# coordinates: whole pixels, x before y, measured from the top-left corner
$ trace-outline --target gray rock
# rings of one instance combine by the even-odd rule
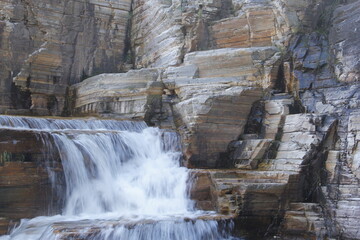
[[[330,36],[329,36],[331,48],[334,53],[336,58],[335,65],[336,74],[339,80],[345,82],[351,82],[360,80],[360,49],[359,45],[360,31],[359,27],[360,23],[360,19],[358,17],[360,14],[360,1],[350,1],[349,3],[341,5],[337,7],[334,13],[333,24],[330,30]]]

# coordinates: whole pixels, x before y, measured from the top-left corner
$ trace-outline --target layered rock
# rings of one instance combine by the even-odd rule
[[[327,134],[336,136],[335,141],[327,143],[322,150],[329,150],[325,157],[325,164],[324,169],[314,173],[320,175],[326,173],[321,180],[322,185],[321,191],[317,190],[320,196],[318,201],[323,209],[323,215],[326,219],[329,234],[333,237],[339,237],[345,239],[355,239],[359,238],[355,225],[358,221],[359,197],[357,190],[359,182],[357,171],[357,142],[356,137],[359,106],[358,83],[344,84],[342,82],[351,82],[357,79],[356,64],[358,57],[355,52],[348,49],[357,49],[357,43],[352,40],[356,34],[355,27],[351,27],[351,22],[357,22],[354,13],[358,9],[353,7],[359,2],[355,1],[341,5],[331,5],[335,10],[329,37],[315,33],[303,35],[295,39],[290,49],[294,61],[290,70],[293,74],[288,74],[287,81],[298,84],[300,98],[307,111],[316,113],[329,115],[339,121],[336,130]],[[348,52],[347,57],[343,55],[346,48]],[[344,14],[344,9],[348,9],[348,14]],[[332,57],[331,53],[335,55],[336,59]],[[331,71],[335,65],[335,72]]]
[[[224,165],[224,161],[221,161],[220,155],[225,152],[229,142],[236,139],[242,134],[253,103],[261,98],[262,92],[260,88],[248,88],[251,86],[272,85],[273,79],[272,73],[274,69],[273,64],[279,59],[276,48],[270,47],[242,49],[221,49],[190,53],[185,56],[184,66],[168,69],[164,75],[166,88],[174,92],[179,99],[178,103],[174,104],[175,121],[182,134],[184,140],[185,154],[189,162],[189,166],[210,167]]]
[[[184,35],[182,31],[181,18],[181,12],[180,1],[168,1],[152,0],[148,1],[140,0],[136,0],[133,4],[133,13],[131,34],[134,59],[136,68],[149,67],[165,67],[171,65],[176,65],[181,63],[182,50],[184,42]]]
[[[222,48],[235,48],[273,46],[281,46],[286,45],[292,33],[299,30],[301,26],[308,27],[312,25],[312,18],[321,1],[284,1],[280,0],[272,1],[267,0],[261,1],[248,0],[250,1],[229,0],[223,1],[217,0],[205,1],[201,0],[193,1],[167,1],[153,0],[149,1],[135,0],[133,5],[132,40],[133,56],[136,68],[147,67],[174,66],[182,63],[184,55],[190,52]]]
[[[139,118],[146,119],[145,115],[150,114],[156,109],[161,109],[161,98],[163,91],[163,85],[160,79],[161,72],[156,69],[145,69],[143,70],[135,70],[120,74],[104,74],[92,77],[83,82],[73,86],[76,95],[75,110],[78,114],[95,115],[100,115],[104,116],[108,115],[117,116],[120,118],[134,119]]]
[[[190,53],[186,55],[184,65],[177,67],[170,67],[164,70],[160,69],[149,69],[135,70],[122,74],[104,74],[90,78],[74,86],[76,99],[75,108],[78,113],[87,115],[96,114],[103,116],[116,116],[120,118],[143,118],[149,123],[162,123],[174,115],[174,123],[166,125],[179,129],[182,134],[185,154],[188,166],[213,167],[217,164],[222,164],[219,158],[222,152],[226,152],[227,146],[230,141],[234,140],[242,133],[253,103],[261,98],[262,90],[254,86],[267,86],[274,85],[273,71],[278,69],[272,65],[280,59],[276,47],[263,47],[263,48],[241,49],[221,49]],[[206,84],[206,89],[202,86]],[[219,134],[223,135],[219,139]]]
[[[291,239],[290,235],[300,231],[303,236],[317,236],[321,237],[327,236],[329,231],[324,220],[323,208],[318,206],[316,211],[319,215],[309,220],[305,217],[302,221],[309,225],[306,230],[289,226],[294,222],[300,221],[294,211],[301,211],[301,209],[294,210],[294,202],[310,201],[315,198],[314,188],[320,179],[310,173],[316,168],[319,169],[325,159],[317,156],[319,147],[333,140],[334,136],[325,133],[333,131],[335,125],[332,120],[327,120],[319,116],[308,114],[293,114],[284,116],[275,139],[271,139],[275,142],[266,149],[262,149],[264,153],[259,160],[260,164],[247,167],[236,162],[230,162],[242,170],[212,170],[208,172],[215,187],[215,192],[211,194],[216,197],[216,206],[218,211],[224,214],[237,215],[240,222],[240,228],[255,233],[256,237],[262,237],[267,231],[267,234],[274,233],[272,227],[277,225],[285,215],[284,229],[282,230],[284,239]],[[241,145],[232,146],[243,154],[247,153]],[[263,139],[255,139],[242,141],[257,143]],[[283,107],[290,107],[285,103]],[[244,138],[251,137],[244,134]],[[251,147],[256,148],[256,144]]]
[[[33,162],[25,162],[15,161],[13,158],[14,162],[0,162],[0,190],[2,194],[0,196],[0,215],[2,216],[0,220],[0,235],[5,234],[8,230],[10,223],[25,218],[31,218],[49,213],[49,208],[48,208],[51,198],[51,185],[48,180],[47,172],[44,169],[38,168],[37,164]],[[10,155],[10,153],[2,152],[0,156],[1,160],[5,160],[5,154]]]
[[[322,208],[318,204],[310,203],[294,203],[290,205],[290,210],[286,212],[281,228],[283,236],[280,237],[285,240],[290,239],[327,239],[327,231]]]
[[[360,36],[360,33],[358,29],[359,23],[360,23],[358,17],[360,13],[360,5],[359,1],[353,1],[349,3],[338,7],[337,7],[333,14],[334,16],[332,23],[333,24],[329,36],[330,44],[336,58],[334,62],[335,70],[337,76],[340,81],[347,82],[359,81],[360,77],[359,66],[360,66],[359,59],[359,53],[360,53],[358,40]]]
[[[30,1],[15,6],[6,1],[1,2],[0,50],[4,57],[0,66],[0,88],[4,93],[0,102],[4,110],[12,104],[18,108],[31,108],[59,112],[63,103],[62,96],[68,83],[76,83],[83,76],[103,71],[119,71],[122,60],[127,18],[131,16],[131,47],[124,60],[141,69],[119,74],[106,74],[93,77],[73,87],[76,93],[75,114],[109,117],[145,119],[149,124],[177,129],[182,135],[186,164],[190,167],[236,167],[241,169],[227,170],[199,171],[192,197],[198,201],[198,207],[207,210],[217,209],[221,213],[235,214],[260,222],[265,232],[270,225],[275,227],[284,216],[280,236],[284,239],[321,239],[327,237],[347,239],[359,239],[357,228],[360,208],[360,196],[358,191],[360,171],[359,152],[359,86],[356,82],[359,78],[358,14],[359,1],[339,1],[239,0],[200,0],[192,1],[134,0],[129,15],[130,1],[120,3],[97,1],[86,2],[68,1],[54,8],[53,4],[36,6]],[[268,88],[261,104],[264,108],[259,116],[248,116],[254,103],[259,101]],[[13,88],[12,101],[9,96],[12,78],[22,91]],[[284,91],[292,95],[284,94],[272,94]],[[331,22],[330,35],[327,29]],[[84,31],[84,26],[92,31]]]
[[[0,84],[2,112],[6,109],[11,108],[19,109],[23,108],[32,109],[38,113],[48,115],[49,111],[55,114],[60,114],[64,106],[64,98],[66,87],[70,84],[77,83],[87,76],[102,72],[120,72],[125,45],[126,31],[131,1],[127,0],[118,2],[112,1],[82,1],[72,0],[59,3],[51,1],[2,1],[0,15],[1,50],[2,56],[0,67],[1,86]],[[23,92],[28,92],[28,100],[24,99]],[[17,100],[19,93],[21,102]],[[13,80],[15,85],[11,88]]]
[[[229,149],[234,149],[229,157],[232,161],[231,164],[237,168],[242,169],[256,169],[259,163],[264,157],[264,155],[267,151],[272,141],[271,139],[245,139],[247,140],[235,141],[229,145]]]

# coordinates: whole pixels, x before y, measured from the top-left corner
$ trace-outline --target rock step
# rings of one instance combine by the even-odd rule
[[[291,203],[290,206],[290,211],[313,211],[317,213],[321,213],[322,210],[318,203]]]
[[[109,229],[106,231],[116,231],[116,229],[125,229],[129,231],[137,231],[140,235],[145,233],[150,228],[147,226],[155,225],[159,225],[163,224],[167,226],[169,221],[179,225],[184,224],[184,226],[192,227],[193,226],[188,224],[194,224],[198,221],[215,221],[220,222],[229,221],[235,217],[232,215],[228,215],[214,214],[212,215],[208,214],[208,215],[185,217],[176,217],[161,219],[150,219],[152,218],[136,220],[138,219],[129,219],[107,220],[86,220],[63,222],[56,222],[51,225],[51,231],[53,232],[57,239],[65,240],[68,239],[76,239],[80,240],[91,239],[99,239],[103,237],[102,230]],[[29,228],[33,227],[36,228],[35,224]],[[173,229],[166,229],[171,231]]]
[[[286,237],[281,239],[325,239],[326,234],[327,230],[325,225],[325,221],[322,215],[322,209],[320,205],[315,203],[292,203],[289,210],[285,214],[283,222],[281,226],[281,231]]]
[[[338,185],[339,197],[341,200],[344,199],[348,200],[349,199],[355,199],[360,197],[360,190],[359,186],[354,184],[352,185],[345,185],[341,184],[343,185]]]
[[[259,178],[261,179],[216,179],[216,182],[220,184],[220,183],[225,184],[230,183],[228,184],[246,183],[284,183],[288,182],[286,180],[276,179],[263,179]]]
[[[303,160],[295,159],[275,159],[273,160],[269,160],[263,163],[259,164],[259,169],[265,171],[289,171],[294,173],[292,174],[299,172],[301,169]]]
[[[287,183],[249,183],[229,184],[220,184],[222,183],[218,184],[217,189],[224,193],[230,193],[237,192],[242,193],[247,192],[247,193],[252,192],[256,192],[265,193],[263,192],[279,193],[283,191],[283,190],[287,185]]]
[[[257,171],[249,170],[233,170],[229,171],[215,170],[209,170],[209,171],[211,175],[214,180],[219,179],[233,179],[231,178],[240,179],[260,179],[281,180],[288,180],[289,175],[294,173],[290,172],[282,171],[273,171],[255,170]]]

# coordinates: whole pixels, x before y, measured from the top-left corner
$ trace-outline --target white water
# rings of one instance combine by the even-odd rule
[[[142,239],[146,240],[175,239],[222,239],[225,234],[218,232],[218,221],[202,220],[196,218],[201,215],[208,214],[194,209],[193,202],[188,198],[187,191],[188,169],[179,166],[180,155],[177,135],[154,128],[147,128],[144,123],[90,120],[66,120],[23,118],[0,116],[0,127],[7,128],[40,130],[52,138],[53,146],[59,153],[63,167],[66,182],[65,205],[61,215],[49,217],[39,217],[29,220],[22,220],[21,224],[8,235],[0,238],[0,240],[73,239],[65,233],[74,231],[79,235],[83,234],[84,239]],[[82,131],[72,131],[68,129],[81,129]]]

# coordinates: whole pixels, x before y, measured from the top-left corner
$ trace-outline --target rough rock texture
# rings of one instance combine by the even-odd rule
[[[232,163],[236,168],[243,169],[257,169],[259,161],[263,159],[265,153],[269,147],[272,141],[271,139],[247,139],[249,140],[236,141],[232,142],[228,147],[233,150],[229,157],[232,161]]]
[[[203,167],[226,166],[237,167],[242,170],[221,171],[217,170],[201,173],[193,197],[200,199],[199,207],[206,209],[214,208],[214,196],[217,200],[215,206],[219,212],[233,214],[262,223],[264,233],[270,226],[279,226],[279,222],[284,219],[278,235],[285,239],[300,239],[334,237],[353,239],[359,238],[356,228],[358,205],[359,152],[358,143],[358,84],[345,85],[338,82],[353,82],[357,80],[358,49],[356,23],[359,0],[339,5],[334,1],[135,1],[133,5],[132,36],[132,59],[136,67],[157,67],[163,86],[162,106],[149,118],[151,123],[161,126],[164,121],[175,122],[165,125],[178,129],[182,134],[186,164],[190,167]],[[265,95],[262,101],[263,110],[258,110],[260,114],[248,117],[251,106],[261,98],[261,91],[253,87],[271,88],[276,92],[286,92],[290,94]],[[327,29],[329,23],[333,23],[328,36]],[[157,18],[153,18],[152,12],[157,12]],[[246,224],[249,230],[253,228],[250,224]],[[304,115],[300,112],[314,113]],[[297,223],[304,227],[298,228]],[[227,144],[232,141],[227,150]]]
[[[282,235],[281,239],[288,240],[295,239],[299,236],[304,239],[327,239],[327,231],[325,222],[323,216],[322,208],[318,204],[310,203],[294,203],[290,205],[290,209],[286,213],[283,221],[281,226],[282,228]]]
[[[38,168],[37,164],[33,162],[19,162],[25,160],[18,159],[18,161],[12,160],[15,162],[1,162],[9,159],[10,153],[5,152],[0,152],[0,213],[0,235],[4,234],[8,231],[9,223],[16,221],[18,221],[23,218],[32,218],[36,216],[47,214],[49,211],[48,207],[51,197],[51,185],[48,180],[48,174],[42,169]]]
[[[163,91],[163,85],[161,81],[159,81],[161,72],[156,69],[146,69],[142,70],[134,70],[126,73],[114,74],[104,74],[92,77],[83,82],[73,86],[76,93],[75,111],[81,114],[85,114],[89,115],[94,114],[98,114],[103,116],[108,115],[117,116],[121,118],[127,118],[131,119],[140,118],[144,119],[146,114],[151,112],[153,108],[161,107],[161,98]]]
[[[338,7],[333,14],[334,14],[333,25],[330,31],[329,39],[331,47],[335,54],[334,54],[336,59],[334,65],[336,74],[339,80],[345,82],[351,82],[360,80],[360,66],[359,57],[360,51],[359,47],[358,40],[360,36],[360,31],[358,27],[360,23],[360,19],[358,17],[360,14],[360,1],[350,1],[349,3]]]
[[[171,65],[176,65],[181,63],[182,49],[184,40],[184,36],[182,30],[180,1],[142,0],[138,0],[133,3],[133,13],[131,34],[133,54],[136,68],[147,67],[163,67]]]
[[[134,63],[136,67],[160,67],[173,66],[181,64],[186,53],[202,50],[235,47],[253,47],[277,45],[282,46],[288,42],[292,32],[298,31],[300,25],[305,28],[311,26],[316,10],[320,6],[319,1],[310,1],[306,0],[292,1],[278,0],[274,1],[266,0],[259,1],[255,0],[222,0],[198,0],[194,1],[180,0],[167,1],[157,0],[135,0],[133,4],[133,16],[131,33]]]
[[[336,130],[327,134],[335,136],[334,142],[323,147],[322,151],[328,152],[323,156],[324,168],[314,172],[315,175],[321,176],[320,185],[317,190],[319,197],[315,202],[319,202],[323,210],[323,215],[326,219],[328,231],[332,237],[343,239],[360,239],[356,226],[359,220],[358,215],[360,203],[358,189],[359,185],[357,151],[357,127],[359,107],[359,85],[354,81],[359,77],[355,66],[359,61],[358,50],[359,44],[353,40],[357,33],[356,27],[352,26],[358,21],[358,15],[354,14],[358,9],[354,6],[359,4],[358,0],[347,3],[333,6],[335,10],[333,14],[332,25],[329,36],[316,33],[306,34],[296,38],[290,48],[293,59],[291,72],[293,73],[286,82],[298,82],[299,96],[303,105],[308,112],[327,115],[338,120],[338,125]],[[329,54],[334,54],[336,59]],[[331,71],[335,66],[335,72]],[[343,9],[347,9],[346,14]]]
[[[58,112],[64,104],[69,107],[74,99],[74,114],[122,118],[142,118],[149,124],[178,130],[182,137],[185,166],[203,168],[220,167],[232,169],[194,170],[194,187],[190,197],[196,200],[199,208],[237,216],[243,227],[257,239],[275,235],[282,239],[359,239],[360,194],[359,190],[360,172],[360,133],[359,36],[360,1],[312,0],[134,0],[130,11],[130,1],[113,2],[95,1],[83,2],[70,0],[54,7],[53,1],[35,6],[32,1],[2,1],[0,11],[0,84],[2,109],[14,108],[37,109],[39,113]],[[73,86],[64,100],[65,87],[70,83],[77,83],[82,76],[104,71],[119,71],[125,60],[124,70],[130,68],[137,69],[124,73],[95,76]],[[5,140],[2,146],[15,151]],[[11,85],[13,80],[21,90]],[[130,17],[129,28],[125,29]],[[60,27],[54,27],[60,21]]]
[[[195,207],[202,210],[209,211],[215,211],[216,209],[216,196],[214,196],[215,188],[215,186],[212,180],[210,173],[197,170],[193,170],[192,172],[191,170],[191,176],[190,178],[192,182],[192,184],[190,188],[190,198],[195,201]]]
[[[48,0],[42,1],[5,1],[0,2],[0,51],[1,55],[0,66],[0,113],[10,108],[19,109],[31,109],[38,114],[47,115],[51,112],[55,114],[60,114],[64,106],[64,97],[67,86],[78,82],[90,75],[103,72],[117,72],[121,69],[131,0],[113,1],[94,0],[86,1],[73,0],[57,2]]]
[[[280,58],[275,47],[263,47],[247,49],[221,49],[190,53],[186,55],[184,65],[177,67],[171,67],[164,70],[158,69],[150,69],[134,70],[123,74],[101,75],[90,78],[74,86],[76,100],[75,107],[76,111],[82,114],[99,114],[103,116],[112,116],[136,118],[143,118],[149,123],[161,121],[170,116],[174,116],[175,125],[182,133],[185,154],[188,167],[215,167],[219,160],[221,153],[226,152],[227,146],[230,141],[235,140],[243,131],[249,113],[254,102],[260,99],[262,90],[251,86],[268,85],[274,85],[272,76],[273,64]],[[166,110],[166,99],[162,99],[163,90],[166,95],[172,98],[170,111]],[[206,89],[202,86],[206,84]]]
[[[323,116],[311,114],[289,114],[295,103],[288,97],[280,94],[267,101],[264,110],[269,113],[283,114],[279,123],[263,121],[263,130],[259,135],[253,134],[244,134],[240,137],[245,140],[231,143],[229,147],[232,151],[230,166],[236,166],[242,170],[203,170],[203,174],[210,174],[214,187],[211,196],[215,196],[217,211],[223,214],[237,215],[240,222],[240,228],[252,233],[254,238],[262,238],[265,234],[269,235],[276,233],[276,227],[284,217],[280,234],[282,239],[288,239],[318,237],[313,239],[324,239],[323,237],[330,236],[328,227],[325,223],[323,209],[317,204],[298,203],[306,201],[316,201],[319,192],[318,185],[321,177],[313,173],[321,169],[324,159],[318,150],[322,147],[330,148],[336,137],[330,133],[336,129],[336,122],[333,118],[328,119]],[[266,126],[273,125],[277,126],[275,134],[266,132]],[[256,162],[261,162],[252,165],[248,163],[244,164],[244,161],[251,161],[252,154],[257,156]],[[268,144],[256,150],[261,142],[272,142],[271,146]],[[307,211],[304,218],[299,219],[299,215],[303,215],[302,210]],[[239,165],[238,158],[248,154],[248,158],[244,156]],[[275,111],[273,106],[276,106],[284,111]],[[299,222],[303,225],[295,227],[291,225]],[[265,135],[270,139],[261,139]],[[246,150],[243,144],[252,150]],[[241,154],[236,159],[236,153]],[[311,205],[318,206],[312,209]],[[310,219],[307,215],[315,217]],[[266,114],[263,118],[269,118]],[[301,205],[305,208],[297,208]]]

